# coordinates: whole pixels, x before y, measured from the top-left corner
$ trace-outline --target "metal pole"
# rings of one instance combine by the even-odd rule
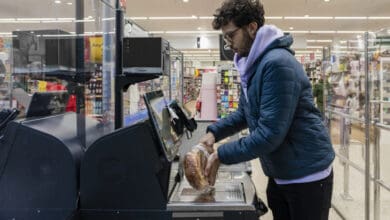
[[[116,0],[116,5],[115,3],[116,9],[116,50],[115,71],[115,75],[117,76],[122,74],[122,54],[123,22],[123,11],[120,4],[120,0]],[[115,90],[115,129],[121,128],[123,124],[123,93],[122,88],[116,85],[118,84],[117,79],[115,79],[115,85],[116,83]]]
[[[365,184],[365,220],[369,220],[370,218],[370,120],[370,93],[369,88],[370,90],[369,77],[369,69],[368,64],[369,66],[368,57],[368,32],[365,33],[364,41],[365,65],[365,148]]]
[[[342,121],[341,135],[342,137],[341,148],[342,152],[344,155],[343,156],[349,160],[349,136],[350,126],[350,122],[346,123],[348,122],[344,116],[341,121]],[[344,191],[342,195],[341,195],[344,200],[348,200],[351,201],[352,199],[351,195],[349,193],[349,182],[350,172],[350,168],[348,163],[343,163],[344,169]],[[349,115],[349,107],[347,106],[345,111],[347,111],[345,113]]]
[[[380,180],[380,130],[379,128],[375,126],[374,134],[375,138],[374,151],[374,179],[376,180]],[[380,186],[378,182],[374,180],[374,220],[380,220]]]
[[[86,134],[85,130],[86,126],[85,117],[85,97],[84,95],[86,79],[85,76],[86,71],[84,69],[85,64],[84,61],[84,36],[83,38],[84,30],[84,22],[77,22],[76,25],[76,68],[76,75],[77,73],[76,79],[78,79],[77,84],[75,91],[76,97],[77,126],[77,135],[83,145],[86,149]],[[84,20],[84,0],[77,0],[75,5],[76,15],[76,20]]]

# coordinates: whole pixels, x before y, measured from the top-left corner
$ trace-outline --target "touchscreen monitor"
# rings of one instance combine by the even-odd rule
[[[31,101],[27,110],[26,117],[31,117],[46,116],[64,113],[66,109],[66,107],[68,100],[68,93],[65,91],[59,91],[57,92],[38,92],[34,93],[31,99]]]
[[[152,123],[155,131],[158,137],[159,141],[168,160],[171,161],[173,160],[177,153],[181,143],[180,138],[182,137],[176,134],[171,126],[170,121],[170,114],[168,108],[168,103],[164,97],[162,90],[156,91],[144,94],[145,101],[149,114]]]

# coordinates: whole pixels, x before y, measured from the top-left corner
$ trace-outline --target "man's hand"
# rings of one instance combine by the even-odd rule
[[[209,153],[213,153],[214,152],[213,145],[215,142],[215,138],[213,134],[214,133],[209,132],[201,138],[199,142],[200,143],[204,145]]]
[[[214,152],[208,157],[207,164],[205,170],[205,176],[206,176],[208,180],[210,185],[213,186],[215,183],[217,175],[218,170],[220,163],[218,156],[218,152]]]

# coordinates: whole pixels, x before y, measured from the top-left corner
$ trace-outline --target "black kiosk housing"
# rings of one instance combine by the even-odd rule
[[[80,161],[84,153],[82,144],[76,133],[76,119],[77,115],[73,112],[60,115],[14,121],[9,122],[4,135],[0,139],[0,219],[43,220],[61,220],[70,219],[77,212],[79,195],[79,173]],[[96,136],[90,136],[88,142],[90,143],[103,132],[99,127],[95,121],[87,120],[86,129],[89,133]]]
[[[147,95],[145,100],[148,106],[150,119],[115,131],[95,141],[86,152],[81,165],[80,194],[80,219],[94,220],[129,219],[172,219],[172,213],[167,210],[169,181],[170,175],[172,158],[171,153],[176,154],[178,147],[177,142],[167,142],[166,135],[163,141],[161,134],[172,135],[170,126],[162,125],[166,119],[162,120],[167,104],[161,91]]]

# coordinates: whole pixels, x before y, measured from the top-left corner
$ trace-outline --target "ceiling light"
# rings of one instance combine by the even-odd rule
[[[289,27],[290,31],[291,30],[295,29],[293,27]]]
[[[271,17],[266,16],[265,19],[272,20],[280,20],[284,18],[281,16],[269,16]]]
[[[214,17],[212,16],[200,16],[199,19],[214,19]]]
[[[218,31],[167,31],[164,33],[169,34],[203,34],[201,33],[206,34],[219,34],[222,32]]]
[[[54,3],[59,4],[62,2],[59,0],[55,0]]]
[[[306,15],[302,17],[298,16],[288,16],[284,17],[284,19],[291,20],[330,20],[334,18],[329,16],[323,17],[311,17],[307,15]]]
[[[333,17],[337,20],[365,20],[368,18],[366,17]]]
[[[201,27],[198,27],[197,30],[201,30]]]
[[[72,2],[68,2],[67,5],[72,5],[73,3]]]
[[[373,20],[381,20],[390,19],[390,17],[368,17],[368,19]]]
[[[367,31],[337,31],[337,33],[342,34],[349,34],[360,33],[364,33]]]
[[[147,33],[154,34],[163,34],[166,32],[162,31],[150,31]]]
[[[309,43],[330,43],[334,41],[329,39],[317,40],[311,40],[307,39],[306,41]]]
[[[308,46],[305,48],[310,49],[321,49],[324,47],[320,46]]]
[[[330,2],[330,0],[324,0],[324,2]]]
[[[335,31],[310,31],[310,33],[317,34],[334,34],[337,32]]]
[[[131,20],[146,20],[149,18],[147,17],[130,17]]]
[[[297,30],[298,31],[292,30],[291,31],[287,31],[285,32],[292,33],[300,33],[304,34],[305,33],[309,33],[309,31],[304,31],[306,30],[301,31]]]
[[[182,0],[184,3],[188,3],[190,1],[188,0]]]
[[[150,20],[181,20],[188,19],[186,20],[193,19],[197,19],[197,17],[189,16],[191,17],[149,17]]]

